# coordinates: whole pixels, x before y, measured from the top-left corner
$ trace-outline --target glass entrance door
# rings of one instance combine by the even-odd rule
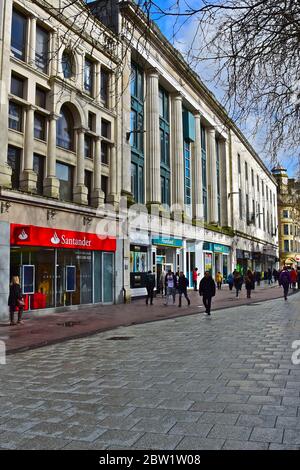
[[[102,275],[103,285],[103,303],[112,303],[113,301],[113,284],[114,286],[113,279],[113,270],[114,272],[113,263],[114,257],[113,253],[103,253],[102,269],[103,277]]]

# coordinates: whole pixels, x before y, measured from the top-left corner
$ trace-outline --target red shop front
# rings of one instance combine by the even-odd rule
[[[10,239],[11,246],[10,265],[10,275],[19,275],[27,309],[38,309],[97,303],[113,303],[114,297],[114,259],[116,248],[116,238],[103,238],[94,233],[80,232],[27,225],[11,224]]]

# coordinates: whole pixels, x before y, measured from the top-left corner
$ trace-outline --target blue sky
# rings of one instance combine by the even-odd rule
[[[198,23],[196,17],[162,16],[158,11],[152,15],[153,20],[157,23],[163,33],[173,45],[183,53],[189,51],[195,34],[196,28]],[[263,131],[258,134],[253,135],[253,122],[250,121],[245,123],[237,122],[238,125],[258,154],[262,156],[267,166],[271,169],[271,163],[267,156],[264,157],[261,151],[265,137]],[[221,88],[216,86],[212,80],[212,75],[214,64],[202,63],[192,66],[206,85],[215,95],[218,100],[222,103],[223,91]],[[293,176],[297,168],[297,163],[295,163],[295,155],[284,154],[279,155],[279,161],[287,168],[289,176]],[[155,3],[165,10],[170,8],[174,13],[178,13],[177,0],[154,0]],[[195,8],[202,4],[201,0],[179,0],[179,4],[182,10],[186,10],[188,7]],[[136,3],[143,4],[145,0],[136,0]]]

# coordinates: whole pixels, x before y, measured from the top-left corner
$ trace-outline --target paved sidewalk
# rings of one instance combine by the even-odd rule
[[[285,301],[281,299],[264,302],[257,308],[254,304],[215,312],[211,318],[196,315],[119,328],[117,332],[108,332],[14,355],[8,356],[6,366],[0,366],[0,449],[160,449],[164,450],[241,449],[300,449],[300,365],[292,364],[293,342],[300,339],[300,293]]]
[[[155,298],[153,306],[146,306],[143,299],[135,300],[130,304],[113,305],[109,306],[95,306],[83,307],[77,310],[49,314],[45,313],[28,313],[24,315],[24,325],[10,327],[8,322],[0,322],[0,339],[4,339],[6,343],[7,353],[10,354],[67,340],[98,333],[102,331],[111,330],[118,327],[150,322],[164,319],[201,313],[204,309],[199,293],[190,291],[191,306],[187,308],[185,298],[181,308],[170,306],[164,307],[164,300],[159,296]],[[222,290],[218,291],[213,301],[213,310],[226,308],[230,309],[236,306],[253,303],[257,303],[282,296],[282,289],[276,285],[268,286],[262,285],[254,290],[250,300],[246,298],[246,291],[243,289],[238,300],[235,296],[235,291],[230,292],[227,286],[223,286]],[[226,313],[230,315],[230,310]],[[178,295],[176,301],[178,302]]]

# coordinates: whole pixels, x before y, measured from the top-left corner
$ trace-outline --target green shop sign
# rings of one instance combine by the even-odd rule
[[[182,248],[182,240],[178,239],[168,238],[161,237],[163,238],[158,238],[152,239],[152,244],[155,245],[167,246],[169,247]]]

